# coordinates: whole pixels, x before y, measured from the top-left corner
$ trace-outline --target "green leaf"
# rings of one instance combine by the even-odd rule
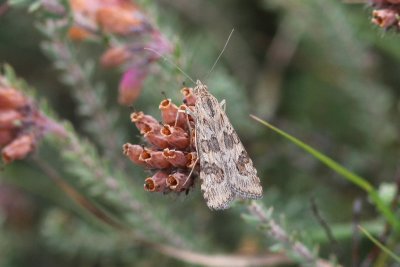
[[[394,183],[381,183],[378,190],[379,196],[383,201],[389,205],[393,200],[396,194],[396,184]]]
[[[29,6],[28,11],[30,13],[32,13],[36,11],[41,7],[42,3],[41,1],[37,1],[33,3]]]

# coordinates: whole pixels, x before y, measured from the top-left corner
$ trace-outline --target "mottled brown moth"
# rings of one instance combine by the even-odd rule
[[[218,101],[208,90],[207,86],[197,79],[196,86],[193,91],[196,100],[193,114],[190,113],[195,120],[195,142],[198,158],[200,162],[200,178],[202,182],[201,188],[208,207],[215,210],[228,209],[233,199],[258,199],[262,197],[262,188],[259,178],[251,160],[237,134],[230,122],[222,106]],[[144,48],[157,54],[173,65],[194,83],[193,79],[188,75],[176,64],[157,52],[150,48]],[[209,73],[210,74],[224,51],[233,33],[232,30],[222,50]]]
[[[197,151],[200,162],[200,168],[201,190],[209,208],[217,210],[228,208],[231,202],[236,198],[243,199],[257,199],[262,197],[262,188],[255,168],[236,132],[230,122],[223,108],[214,96],[208,91],[207,86],[203,84],[198,80],[193,91],[196,98],[196,102],[194,110],[196,146]]]

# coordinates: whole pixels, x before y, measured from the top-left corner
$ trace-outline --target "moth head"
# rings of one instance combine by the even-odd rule
[[[193,91],[195,95],[201,95],[208,94],[208,90],[206,85],[205,85],[199,80],[197,80],[196,85],[196,86]]]

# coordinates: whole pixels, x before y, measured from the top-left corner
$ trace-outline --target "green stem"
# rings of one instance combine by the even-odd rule
[[[365,229],[361,226],[359,225],[358,227],[368,239],[381,249],[384,252],[395,260],[400,263],[400,257],[394,253],[389,249],[381,243],[375,238]]]

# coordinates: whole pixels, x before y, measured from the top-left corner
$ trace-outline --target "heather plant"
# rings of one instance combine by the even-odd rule
[[[397,266],[399,262],[399,202],[400,196],[398,107],[399,103],[397,65],[400,59],[398,51],[399,1],[370,1],[363,6],[352,1],[205,1],[57,0],[11,0],[0,5],[0,147],[3,165],[0,174],[0,266],[324,266]],[[195,142],[196,116],[192,82],[195,78],[207,83],[211,93],[226,104],[226,112],[257,168],[264,191],[262,200],[237,200],[229,210],[209,211],[200,191],[200,165]],[[223,54],[219,57],[227,36],[234,26],[235,32]]]

